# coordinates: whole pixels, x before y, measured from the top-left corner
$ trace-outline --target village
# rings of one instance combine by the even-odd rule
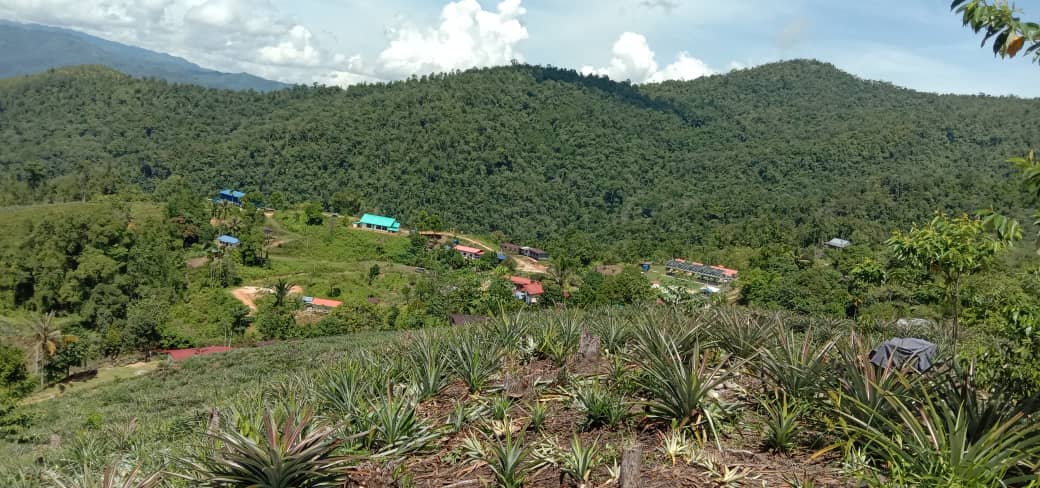
[[[546,292],[543,281],[551,274],[552,258],[549,252],[541,248],[504,241],[495,245],[478,238],[445,231],[409,229],[394,217],[364,212],[359,218],[345,221],[351,230],[395,237],[422,236],[427,249],[453,252],[466,262],[477,263],[483,261],[508,270],[506,277],[511,287],[511,295],[518,302],[530,307],[539,307]],[[709,265],[679,256],[661,263],[643,261],[632,265],[646,278],[659,304],[719,301],[733,301],[738,271],[718,264]],[[297,285],[292,294],[299,303],[298,319],[305,322],[313,322],[344,305],[342,298],[307,292]],[[255,313],[257,300],[275,291],[261,282],[233,289],[233,295]],[[231,342],[221,346],[163,350],[175,361],[194,356],[224,352],[231,349]],[[241,237],[230,233],[222,233],[215,238],[209,252],[212,258],[217,258],[226,251],[235,249],[242,245]],[[239,209],[244,205],[245,192],[222,188],[213,199],[213,205],[229,205]],[[451,313],[447,319],[451,326],[489,320],[488,314]],[[595,271],[604,276],[617,275],[626,264],[596,266]],[[421,266],[403,267],[418,275],[427,275],[430,271]],[[275,209],[261,208],[268,220],[274,219]],[[576,286],[562,291],[567,298],[580,290]],[[370,295],[366,300],[373,305],[381,303],[379,298]],[[270,241],[274,231],[268,226],[264,230]],[[338,214],[326,212],[328,218],[341,218]],[[265,340],[256,345],[266,345]]]

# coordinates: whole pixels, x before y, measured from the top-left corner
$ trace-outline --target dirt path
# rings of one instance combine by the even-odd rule
[[[22,400],[21,404],[26,405],[48,400],[74,391],[86,391],[109,382],[144,375],[156,369],[160,363],[159,359],[146,362],[140,362],[119,366],[114,366],[98,368],[96,375],[84,380],[61,382],[36,392]]]
[[[535,259],[524,256],[512,256],[517,264],[517,270],[523,272],[535,274],[543,274],[547,273],[547,267],[541,264]],[[467,242],[489,251],[497,252],[495,247],[477,239],[472,238],[450,232],[436,231],[420,231],[420,235],[429,236],[433,235],[440,236],[445,236]]]
[[[547,267],[532,258],[516,255],[518,256],[512,256],[517,264],[517,270],[524,272],[536,274],[544,274],[548,272]]]
[[[251,310],[255,312],[257,308],[255,301],[260,295],[274,292],[270,288],[251,286],[244,286],[231,290],[232,295]],[[302,287],[298,285],[294,285],[290,290],[290,295],[302,295],[303,291]]]
[[[494,251],[496,248],[479,240],[450,232],[438,231],[420,231],[420,234],[424,236],[446,236],[473,244],[485,250]]]

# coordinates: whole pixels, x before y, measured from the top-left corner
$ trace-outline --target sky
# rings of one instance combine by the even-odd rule
[[[695,78],[787,59],[812,58],[827,62],[863,78],[881,80],[922,91],[1040,97],[1040,67],[1026,59],[1001,60],[993,55],[950,9],[947,0],[499,0],[47,0],[0,0],[0,18],[81,30],[111,40],[179,56],[208,68],[231,72],[246,72],[283,82],[348,86],[355,83],[401,79],[413,75],[506,64],[513,60],[574,69],[638,83]],[[1040,0],[1017,0],[1027,20],[1040,20]]]

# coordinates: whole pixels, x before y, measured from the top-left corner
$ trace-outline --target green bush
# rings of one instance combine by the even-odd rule
[[[368,330],[379,330],[383,325],[383,318],[377,307],[366,301],[347,301],[333,310],[315,325],[313,334],[323,336],[338,335]]]

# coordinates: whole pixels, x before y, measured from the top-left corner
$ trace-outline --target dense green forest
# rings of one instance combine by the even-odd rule
[[[984,208],[1017,214],[1027,202],[1004,159],[1039,143],[1040,127],[1019,123],[1040,109],[1040,100],[925,94],[857,78],[817,61],[790,61],[690,81],[636,86],[550,67],[519,65],[420,77],[393,83],[336,88],[300,87],[266,94],[229,92],[132,79],[101,67],[79,67],[0,81],[0,204],[86,200],[102,194],[162,191],[163,180],[176,175],[200,196],[226,186],[259,193],[271,205],[315,200],[334,210],[337,193],[356,195],[363,209],[392,215],[416,227],[430,216],[469,232],[500,231],[520,241],[543,245],[570,228],[593,234],[599,247],[629,259],[701,249],[781,243],[801,247],[838,235],[860,242],[880,242],[894,229],[927,219],[937,208],[956,213]]]

